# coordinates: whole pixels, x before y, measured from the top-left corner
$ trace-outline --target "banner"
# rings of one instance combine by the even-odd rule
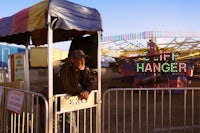
[[[6,106],[6,110],[7,109],[14,112],[19,113],[20,113],[22,108],[24,96],[24,93],[19,91],[11,90],[10,90],[8,94]]]
[[[145,31],[143,32],[127,34],[118,35],[110,36],[103,36],[101,40],[101,42],[112,41],[130,40],[138,39],[142,39],[157,38],[176,38],[174,37],[181,38],[200,38],[200,31],[185,32],[181,32],[180,30],[180,32],[164,31]]]

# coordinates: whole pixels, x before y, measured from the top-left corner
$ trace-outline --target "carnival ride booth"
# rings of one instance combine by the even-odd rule
[[[72,41],[70,48],[70,51],[74,49],[82,49],[90,57],[87,65],[92,68],[97,68],[99,74],[101,74],[100,49],[98,44],[101,36],[102,28],[101,15],[96,9],[88,7],[73,3],[69,1],[63,0],[53,0],[49,1],[43,1],[36,4],[30,7],[24,9],[11,16],[0,19],[0,42],[5,42],[11,44],[24,45],[26,48],[25,54],[24,83],[24,90],[30,90],[29,71],[29,56],[28,51],[29,47],[38,47],[42,45],[47,45],[48,49],[48,61],[48,93],[47,98],[50,111],[53,107],[52,105],[53,101],[53,76],[52,49],[53,43],[57,42],[66,41]],[[98,82],[98,96],[100,102],[100,94],[101,96],[100,87],[100,82]],[[53,116],[51,110],[48,114],[50,120]],[[52,126],[50,123],[49,125],[50,129]],[[87,37],[84,36],[87,35]],[[97,76],[100,77],[100,75]],[[97,79],[100,80],[100,78]]]
[[[86,65],[92,68],[97,68],[97,60],[98,36],[97,31],[102,31],[101,22],[101,18],[99,12],[95,9],[86,7],[63,0],[56,1],[47,2],[49,1],[43,1],[37,4],[22,10],[11,16],[4,18],[0,19],[0,42],[15,43],[13,44],[23,45],[27,48],[29,46],[33,46],[38,47],[42,45],[48,44],[48,47],[52,47],[51,43],[72,40],[71,46],[70,47],[70,51],[74,49],[82,49],[90,57],[88,60]],[[51,34],[49,29],[53,29]],[[84,35],[89,35],[88,37],[84,37]],[[51,54],[51,51],[48,51],[48,54]],[[26,56],[26,61],[28,58]],[[47,62],[50,64],[52,62]]]

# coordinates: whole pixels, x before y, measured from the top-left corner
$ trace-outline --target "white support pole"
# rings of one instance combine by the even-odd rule
[[[100,45],[101,33],[102,32],[98,31],[98,53],[97,51],[98,56],[97,54],[98,60],[97,58],[98,62],[98,89],[97,100],[98,104],[97,111],[96,116],[97,114],[96,119],[97,121],[96,122],[97,126],[96,131],[96,133],[101,133],[101,47]]]
[[[48,13],[48,98],[49,108],[49,112],[48,117],[49,117],[48,121],[49,119],[48,123],[45,124],[48,124],[49,127],[48,128],[49,131],[46,131],[46,133],[53,133],[53,69],[52,52],[53,36],[53,31],[51,27],[51,17]]]
[[[30,91],[30,85],[29,72],[29,52],[28,45],[26,46],[25,55],[25,89],[29,91]]]

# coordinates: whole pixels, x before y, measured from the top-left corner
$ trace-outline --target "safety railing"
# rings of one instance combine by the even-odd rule
[[[2,86],[0,86],[0,133],[48,133],[48,104],[46,99],[42,94],[13,88]]]
[[[98,129],[99,128],[100,128],[96,121],[98,118],[97,114],[96,113],[98,104],[97,101],[97,91],[95,90],[90,93],[88,100],[82,99],[81,99],[77,96],[72,96],[65,94],[59,94],[54,96],[54,132],[57,133],[57,132],[62,133],[68,132],[72,133],[76,132],[77,133],[96,133]]]
[[[103,101],[102,108],[102,133],[124,133],[128,132],[133,133],[156,133],[160,132],[181,133],[200,133],[200,88],[152,88],[111,88],[104,92],[102,100]]]

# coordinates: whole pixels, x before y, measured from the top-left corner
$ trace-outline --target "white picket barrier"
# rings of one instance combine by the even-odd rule
[[[48,104],[46,99],[42,94],[23,90],[21,89],[12,88],[3,86],[0,86],[0,133],[48,133]]]
[[[98,129],[99,128],[100,128],[96,121],[98,118],[96,117],[98,117],[96,113],[98,104],[97,101],[97,90],[93,90],[90,94],[88,100],[82,99],[81,99],[77,96],[72,96],[65,94],[54,95],[54,121],[55,121],[54,126],[54,132],[56,133],[58,132],[63,133],[68,132],[72,133],[76,132],[81,133],[88,133],[88,132],[92,133],[96,133]]]

